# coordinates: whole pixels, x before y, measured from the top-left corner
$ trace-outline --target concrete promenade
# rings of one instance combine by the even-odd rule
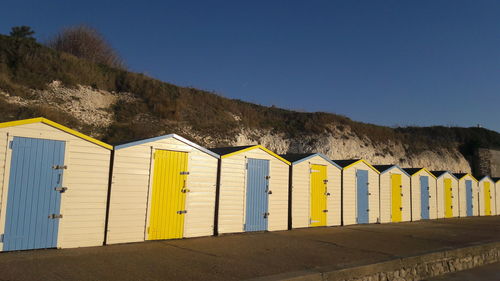
[[[362,225],[338,227],[299,229],[291,231],[260,233],[247,233],[179,240],[155,241],[98,247],[55,250],[56,249],[0,253],[0,280],[241,280],[287,273],[308,272],[324,268],[331,270],[382,262],[405,257],[419,255],[500,241],[500,216],[486,217],[460,218],[376,225]]]

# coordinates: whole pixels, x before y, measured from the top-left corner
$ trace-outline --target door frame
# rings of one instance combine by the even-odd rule
[[[402,211],[403,205],[403,195],[402,197],[403,191],[403,186],[402,188],[403,182],[403,175],[399,173],[391,173],[393,172],[389,173],[390,177],[390,204],[391,218],[390,222],[392,223],[397,222],[403,222],[403,209]],[[394,175],[399,176],[400,180],[400,187],[399,185],[400,195],[400,220],[398,221],[394,221],[394,217],[393,210],[394,206],[393,189],[393,177]]]
[[[422,176],[424,175],[420,175],[419,178],[420,186],[419,184],[420,194],[420,205],[421,211],[420,218],[426,220],[432,219],[431,218],[431,201],[432,196],[431,195],[430,176],[428,175]],[[424,218],[422,215],[422,177],[425,177],[427,181],[427,187],[426,185],[427,195],[426,199],[427,205],[427,218]]]
[[[369,192],[370,194],[370,171],[367,169],[357,169],[356,167],[355,172],[355,215],[356,213],[355,220],[356,224],[369,224],[370,222],[370,211],[368,211],[367,212],[367,220],[368,221],[359,223],[359,218],[358,209],[359,211],[358,204],[358,171],[366,171],[367,173],[367,192],[366,196],[367,208],[369,210],[370,206],[370,198],[368,194]]]
[[[152,196],[152,192],[154,173],[154,154],[156,150],[163,150],[175,152],[182,152],[187,153],[188,163],[188,171],[191,171],[191,156],[190,151],[186,150],[176,149],[170,149],[165,145],[151,145],[149,154],[150,158],[149,177],[147,192],[145,217],[144,234],[144,241],[149,240],[148,228],[150,223],[150,217]],[[188,212],[185,214],[183,230],[183,236],[185,236],[187,221],[189,213],[188,203],[189,203],[189,193],[186,193],[185,204],[185,208]],[[186,180],[186,186],[190,187],[190,175],[187,175]]]
[[[6,132],[6,139],[5,148],[6,150],[4,162],[4,172],[2,185],[0,187],[0,194],[1,198],[0,207],[0,233],[4,235],[5,229],[6,217],[7,203],[9,190],[10,174],[12,159],[12,149],[9,148],[11,142],[16,137],[36,139],[45,140],[49,140],[65,142],[65,147],[63,160],[65,165],[69,168],[63,171],[61,186],[68,187],[67,182],[68,178],[71,174],[71,169],[70,156],[69,158],[71,141],[66,139],[56,137],[54,138],[49,138],[45,135],[38,137],[29,135],[27,136]],[[59,219],[58,233],[56,241],[56,247],[60,248],[61,239],[64,235],[64,219]],[[60,213],[64,214],[65,210],[64,197],[65,193],[61,193],[60,206]],[[4,251],[3,250],[4,243],[0,241],[0,252]]]
[[[255,232],[253,231],[246,231],[245,229],[247,214],[247,205],[248,179],[248,160],[251,159],[268,161],[268,176],[271,177],[271,168],[272,162],[270,159],[249,157],[245,155],[244,158],[245,165],[244,172],[244,183],[243,198],[242,202],[243,208],[242,222],[241,227],[242,225],[241,231],[244,232]],[[271,198],[267,192],[267,212],[270,213],[270,204]],[[268,191],[272,190],[271,181],[271,179],[268,179],[267,185]],[[269,216],[267,219],[267,226],[265,231],[269,231]]]
[[[328,225],[328,212],[325,212],[325,220],[324,225],[312,226],[312,220],[311,216],[312,210],[312,203],[311,205],[312,197],[312,172],[311,172],[309,174],[309,198],[308,202],[309,208],[309,223],[308,227],[323,227]],[[329,192],[328,191],[329,176],[328,175],[328,166],[324,164],[321,164],[309,163],[309,168],[310,172],[313,168],[311,167],[316,166],[320,166],[324,167],[325,171],[325,180],[327,180],[327,183],[323,183],[325,184],[325,193],[324,195],[325,199],[325,203],[324,210],[328,210],[329,211],[328,205],[329,197],[325,194]]]

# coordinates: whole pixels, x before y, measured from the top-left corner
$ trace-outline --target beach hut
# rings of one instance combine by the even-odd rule
[[[310,153],[308,154],[292,154],[280,155],[291,163],[290,170],[290,204],[291,213],[289,217],[292,228],[341,225],[341,168],[327,157],[320,153]]]
[[[496,211],[496,215],[500,215],[500,178],[492,178],[492,179],[495,183],[495,201]]]
[[[484,176],[480,178],[478,185],[479,193],[479,212],[480,216],[489,216],[497,214],[496,204],[495,183],[489,176]]]
[[[373,165],[380,173],[379,177],[380,191],[380,223],[411,221],[411,183],[409,174],[397,165]]]
[[[436,178],[432,173],[425,168],[403,168],[411,177],[412,221],[427,219],[437,219],[437,201]]]
[[[288,226],[288,214],[289,168],[290,162],[280,156],[260,145],[216,148],[210,150],[220,155],[218,195],[218,204],[216,220],[217,234],[242,232],[287,230]]]
[[[338,165],[343,168],[342,173],[342,209],[343,215],[342,220],[344,225],[372,223],[380,222],[379,211],[379,176],[380,172],[364,159],[353,159],[351,160],[332,160]]]
[[[478,188],[478,181],[471,175],[467,173],[455,173],[454,175],[458,180],[459,214],[460,217],[473,216],[478,216]]]
[[[451,172],[447,171],[432,171],[436,178],[437,194],[437,218],[449,218],[458,216],[458,180]]]
[[[213,229],[218,159],[218,155],[180,136],[174,134],[170,134],[115,146],[113,159],[112,180],[109,208],[109,217],[106,242],[109,244],[118,243],[206,236],[213,235]]]
[[[109,169],[112,146],[44,118],[31,119],[0,123],[0,251],[9,251],[48,248],[66,248],[103,245],[104,235],[109,175]]]

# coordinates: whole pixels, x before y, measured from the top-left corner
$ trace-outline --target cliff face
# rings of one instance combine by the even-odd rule
[[[397,164],[403,167],[424,167],[437,170],[445,169],[457,172],[470,172],[471,168],[464,156],[459,151],[459,144],[452,145],[452,149],[440,147],[409,153],[407,144],[389,139],[382,141],[375,142],[367,136],[359,136],[348,126],[338,127],[333,125],[330,131],[318,134],[309,134],[289,136],[283,133],[276,133],[269,129],[260,129],[250,128],[242,124],[231,134],[223,136],[207,133],[201,133],[195,130],[188,124],[174,124],[174,132],[159,126],[154,135],[177,133],[208,147],[213,147],[221,144],[238,145],[261,144],[278,153],[297,152],[320,152],[334,159],[340,159],[363,158],[375,164]],[[138,99],[133,93],[113,93],[101,90],[97,90],[87,86],[78,86],[73,88],[63,87],[59,81],[52,81],[45,90],[31,90],[30,99],[15,96],[0,90],[0,99],[9,104],[21,109],[36,106],[42,106],[51,112],[62,112],[79,121],[79,129],[97,138],[105,138],[114,133],[109,131],[111,125],[116,122],[117,117],[114,108],[121,103],[132,103]],[[137,114],[131,119],[140,122],[160,122],[153,116],[142,112]],[[241,120],[241,116],[233,115],[234,120]]]
[[[319,152],[324,154],[333,159],[346,159],[363,158],[374,164],[397,164],[402,167],[426,167],[433,170],[450,170],[456,172],[470,172],[471,168],[468,162],[458,149],[451,150],[447,149],[429,150],[414,154],[409,155],[402,143],[394,143],[390,141],[386,143],[375,143],[368,138],[361,138],[351,133],[347,130],[320,135],[304,136],[292,138],[287,138],[282,135],[276,135],[269,132],[264,132],[244,130],[238,135],[237,140],[232,144],[237,145],[245,145],[255,143],[259,143],[279,153],[294,152],[300,153],[305,152]]]

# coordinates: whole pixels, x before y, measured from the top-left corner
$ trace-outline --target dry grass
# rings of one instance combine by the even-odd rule
[[[443,147],[453,149],[459,144],[463,155],[469,155],[475,147],[500,147],[500,134],[488,130],[476,128],[454,128],[436,127],[424,128],[412,127],[396,129],[353,121],[347,117],[322,112],[307,113],[262,106],[238,100],[232,100],[202,90],[180,87],[150,78],[144,75],[130,72],[81,59],[66,53],[58,52],[38,44],[32,40],[20,40],[0,35],[0,88],[12,94],[30,98],[30,89],[42,89],[53,80],[61,80],[66,87],[73,87],[79,84],[114,92],[132,92],[140,99],[133,103],[118,103],[114,109],[117,121],[104,134],[105,140],[112,143],[118,143],[157,135],[164,131],[176,131],[180,126],[189,125],[197,133],[218,138],[231,139],[240,128],[267,129],[293,137],[351,130],[356,136],[367,137],[376,144],[391,141],[406,144],[408,153],[417,153],[421,151]],[[85,127],[63,112],[55,112],[49,108],[36,108],[20,109],[7,105],[0,100],[1,121],[42,115],[77,128]],[[150,114],[156,122],[135,121],[135,117],[141,114]],[[235,120],[234,116],[238,116],[240,120]]]

